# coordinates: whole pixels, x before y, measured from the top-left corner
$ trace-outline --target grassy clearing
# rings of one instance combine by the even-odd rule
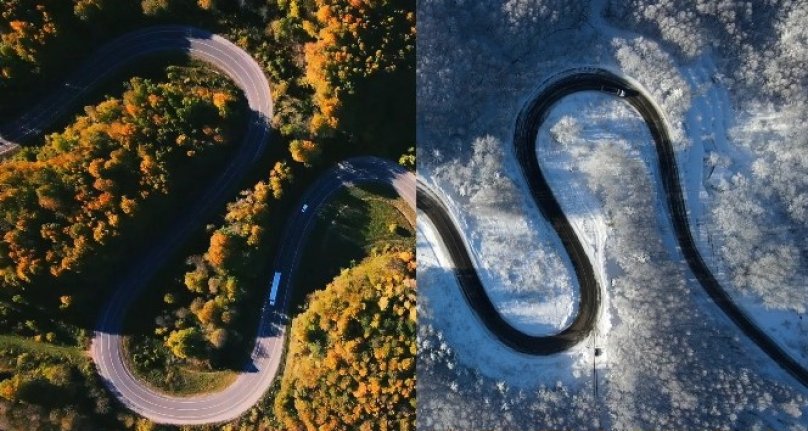
[[[139,337],[134,344],[131,337],[126,337],[124,341],[125,357],[129,368],[135,375],[154,389],[164,393],[179,396],[190,396],[221,391],[233,383],[237,376],[237,372],[230,370],[208,370],[195,368],[190,365],[177,362],[160,342],[153,337]]]
[[[11,335],[0,335],[0,351],[26,352],[55,357],[61,357],[75,364],[85,361],[87,357],[83,351],[77,347],[59,346],[44,342],[39,342],[23,337]]]
[[[414,220],[414,212],[407,204],[387,187],[378,185],[350,186],[336,195],[319,214],[316,226],[303,253],[300,266],[297,271],[295,286],[292,295],[293,310],[305,306],[307,296],[315,290],[324,288],[344,268],[351,267],[375,251],[380,251],[386,248],[402,248],[415,247],[415,230],[408,220]]]
[[[88,353],[82,347],[61,346],[12,335],[0,335],[0,383],[3,387],[3,396],[0,400],[0,428],[21,430],[70,429],[119,429],[118,414],[129,415],[118,408],[104,388]],[[87,428],[82,425],[93,424]]]

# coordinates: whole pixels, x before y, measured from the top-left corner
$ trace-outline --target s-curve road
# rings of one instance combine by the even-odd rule
[[[570,255],[581,287],[580,303],[577,314],[570,325],[557,334],[542,336],[530,335],[514,327],[502,317],[487,294],[477,273],[462,235],[457,228],[451,217],[448,209],[437,195],[423,182],[419,181],[417,198],[418,210],[428,218],[435,228],[453,265],[453,271],[466,301],[489,331],[502,343],[519,352],[535,355],[549,355],[563,351],[575,345],[589,334],[596,322],[600,301],[600,291],[591,265],[578,238],[575,234],[556,202],[556,211],[548,199],[553,199],[552,195],[543,195],[542,200],[536,201],[545,216],[549,219],[561,238],[564,246]]]
[[[224,38],[199,29],[181,26],[162,26],[142,29],[125,35],[100,48],[64,85],[61,91],[43,101],[26,115],[2,129],[3,136],[20,141],[35,133],[39,133],[53,119],[61,115],[95,85],[105,79],[108,74],[147,56],[162,53],[179,53],[207,63],[224,73],[243,91],[249,107],[245,133],[235,153],[224,170],[216,175],[210,186],[183,215],[178,218],[152,248],[125,270],[120,282],[113,288],[111,297],[102,310],[96,326],[90,352],[104,383],[122,404],[134,411],[156,422],[180,424],[203,423],[235,417],[244,410],[238,410],[243,404],[220,405],[218,410],[206,410],[212,414],[195,416],[192,411],[199,404],[211,406],[203,398],[187,399],[167,397],[159,394],[134,378],[125,365],[121,342],[122,323],[128,306],[137,298],[157,271],[213,210],[222,206],[243,176],[265,150],[270,134],[269,122],[272,116],[273,108],[269,84],[260,66],[244,51]]]
[[[235,153],[224,170],[216,175],[211,187],[176,221],[147,253],[127,268],[101,313],[92,340],[91,355],[106,386],[125,406],[157,422],[186,423],[200,423],[237,416],[243,404],[222,406],[211,415],[197,417],[188,411],[172,414],[180,406],[192,408],[200,403],[206,403],[200,399],[178,399],[160,396],[132,377],[123,360],[120,335],[127,306],[138,297],[148,281],[194,229],[200,226],[209,213],[223,204],[242,176],[264,151],[270,135],[269,120],[272,116],[273,106],[268,82],[260,66],[244,51],[224,38],[196,28],[181,26],[162,26],[147,28],[126,34],[102,47],[65,82],[61,88],[14,121],[0,127],[0,144],[7,148],[41,133],[53,121],[66,113],[99,83],[103,82],[112,73],[145,57],[161,53],[173,53],[184,54],[207,63],[229,76],[243,92],[248,102],[249,109],[245,133]]]
[[[571,324],[557,334],[541,337],[531,336],[513,327],[497,312],[486,293],[473,266],[465,245],[447,210],[438,197],[425,186],[419,183],[418,207],[434,224],[455,266],[455,273],[465,297],[485,325],[501,342],[520,352],[539,355],[553,354],[565,350],[582,340],[594,327],[600,302],[600,290],[591,264],[581,244],[554,195],[541,169],[536,150],[536,141],[539,129],[553,105],[564,97],[581,91],[597,91],[623,98],[639,112],[648,126],[654,141],[667,202],[677,239],[685,260],[699,282],[714,302],[738,328],[781,367],[803,385],[808,386],[808,370],[790,356],[741,309],[734,302],[712,273],[700,254],[692,237],[675,154],[668,129],[663,117],[653,102],[627,80],[605,70],[597,69],[581,69],[572,71],[546,85],[521,111],[516,122],[514,141],[516,156],[533,198],[544,217],[548,219],[560,238],[572,262],[581,290],[579,312]]]
[[[415,176],[390,161],[369,157],[344,161],[321,177],[305,194],[300,205],[287,222],[274,270],[280,277],[275,301],[271,301],[268,286],[254,348],[244,370],[229,387],[220,392],[192,397],[175,397],[158,392],[137,379],[127,367],[122,344],[122,324],[128,307],[140,294],[157,271],[213,210],[222,206],[242,176],[264,151],[270,134],[269,122],[273,107],[268,82],[260,66],[244,51],[225,39],[202,30],[181,26],[163,26],[143,29],[124,35],[101,48],[56,92],[13,122],[0,126],[0,154],[13,151],[18,142],[37,136],[57,118],[68,112],[90,90],[113,72],[146,56],[164,52],[183,53],[210,64],[229,76],[244,93],[250,109],[243,139],[226,169],[211,182],[212,186],[200,196],[194,205],[173,223],[167,233],[146,254],[129,266],[102,310],[97,323],[90,352],[105,385],[124,406],[158,423],[189,425],[223,422],[240,416],[260,399],[278,373],[283,352],[289,289],[306,240],[315,224],[317,213],[332,195],[346,185],[365,183],[381,183],[389,185],[415,210]]]
[[[126,307],[137,294],[131,294],[127,284],[122,284],[116,296],[109,305],[100,321],[92,347],[92,355],[109,387],[128,408],[158,423],[181,424],[201,424],[221,422],[236,418],[254,405],[271,385],[279,370],[284,348],[288,302],[293,279],[308,236],[314,227],[318,212],[331,196],[347,185],[366,183],[383,183],[389,185],[415,209],[415,176],[390,161],[369,157],[344,161],[318,179],[304,195],[297,208],[287,221],[273,271],[280,274],[277,299],[272,305],[268,285],[254,347],[249,362],[231,385],[219,392],[188,398],[168,396],[149,388],[132,375],[125,362],[119,331]],[[133,273],[137,285],[143,286],[138,274]],[[160,265],[158,260],[149,264]]]

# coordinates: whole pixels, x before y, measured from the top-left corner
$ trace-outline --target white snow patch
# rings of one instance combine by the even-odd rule
[[[482,374],[490,378],[502,380],[515,387],[530,388],[542,383],[560,381],[570,386],[577,386],[576,380],[591,370],[591,349],[586,341],[563,353],[545,357],[538,357],[519,353],[505,346],[488,331],[467,303],[452,271],[450,262],[433,227],[426,217],[419,215],[417,232],[419,296],[419,318],[421,322],[429,322],[439,328],[455,352],[457,358],[464,366],[476,369]],[[516,304],[516,311],[534,307],[534,305]],[[540,304],[537,308],[546,307]]]

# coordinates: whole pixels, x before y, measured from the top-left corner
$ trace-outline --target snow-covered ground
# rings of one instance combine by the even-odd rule
[[[701,252],[723,285],[750,316],[795,358],[808,368],[808,269],[806,256],[799,257],[800,248],[808,252],[801,230],[771,194],[777,193],[760,177],[763,171],[773,169],[763,154],[755,154],[755,148],[788,154],[799,140],[796,134],[808,132],[803,124],[786,110],[765,106],[749,106],[741,112],[734,111],[726,88],[710,79],[718,73],[709,56],[704,55],[687,67],[681,67],[694,91],[693,103],[685,121],[689,131],[690,145],[678,154],[694,235]],[[808,146],[797,150],[808,157]],[[790,187],[800,187],[799,181],[790,181]]]
[[[548,358],[538,358],[518,353],[503,345],[490,334],[467,304],[452,272],[433,227],[423,217],[419,216],[417,241],[419,265],[418,273],[419,287],[419,306],[421,310],[428,310],[429,317],[426,321],[440,329],[444,341],[458,355],[458,359],[464,366],[473,368],[489,378],[501,380],[511,386],[531,388],[545,382],[563,381],[570,385],[578,385],[578,378],[591,372],[591,359],[585,343],[565,353]]]
[[[599,16],[606,2],[596,1],[590,9],[570,7],[570,2],[514,0],[505,4],[428,1],[419,3],[419,174],[445,194],[481,268],[484,285],[508,321],[529,332],[550,332],[568,322],[577,285],[561,246],[529,198],[511,149],[514,123],[519,110],[549,77],[574,67],[598,65],[634,79],[659,103],[673,131],[692,223],[702,253],[745,308],[795,355],[806,354],[805,295],[806,249],[801,218],[806,205],[799,199],[808,192],[808,154],[803,116],[791,106],[737,101],[723,63],[707,48],[684,61],[655,40],[618,27]],[[620,100],[586,92],[566,98],[554,108],[539,134],[537,152],[558,197],[586,246],[605,289],[603,313],[595,334],[572,351],[546,358],[528,358],[500,346],[482,327],[464,302],[429,225],[419,226],[419,274],[423,353],[419,358],[419,423],[428,428],[671,428],[744,428],[806,429],[807,392],[768,359],[712,304],[683,261],[674,241],[658,175],[656,154],[642,118]],[[519,273],[541,282],[524,292]],[[556,313],[533,317],[519,311],[540,312],[562,305]],[[550,22],[532,26],[547,9]],[[594,358],[592,347],[603,347],[605,354]],[[780,170],[794,171],[781,179]],[[534,267],[536,257],[546,263]]]
[[[599,27],[614,30],[613,22],[658,40],[676,61],[675,71],[685,80],[689,107],[682,118],[687,144],[678,155],[682,169],[692,225],[701,252],[728,291],[743,308],[797,360],[808,367],[808,240],[808,170],[808,68],[808,3],[798,0],[777,0],[768,5],[730,1],[715,2],[672,0],[655,5],[643,0],[599,0],[608,4],[609,19],[598,18]]]

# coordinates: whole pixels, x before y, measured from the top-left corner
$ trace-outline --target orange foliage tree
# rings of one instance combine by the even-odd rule
[[[314,0],[311,10],[302,25],[315,40],[305,46],[306,69],[305,74],[307,80],[314,90],[314,103],[317,109],[310,122],[310,132],[315,135],[326,134],[338,127],[340,110],[344,97],[353,92],[358,81],[380,72],[393,73],[397,68],[413,63],[415,48],[415,2],[384,0]]]
[[[315,163],[321,154],[322,150],[315,142],[308,140],[293,140],[290,144],[289,148],[292,159],[305,165],[310,166]]]
[[[183,174],[215,162],[215,153],[225,148],[231,121],[237,120],[237,110],[217,108],[213,91],[194,83],[170,82],[156,83],[134,77],[122,98],[112,98],[90,107],[62,132],[48,136],[43,146],[26,149],[15,158],[0,163],[0,269],[3,275],[0,286],[51,286],[61,278],[96,274],[90,268],[103,269],[102,261],[110,262],[119,256],[119,249],[109,249],[117,239],[122,241],[137,230],[136,218],[144,223],[169,206],[168,196],[178,191],[187,190],[193,183]],[[238,97],[235,88],[228,84],[217,91],[231,94],[234,106]],[[88,287],[74,281],[69,288]]]
[[[0,16],[0,88],[7,86],[9,81],[30,72],[37,73],[42,49],[49,41],[55,37],[59,28],[53,14],[46,6],[47,2],[30,0],[8,0],[3,2]]]

